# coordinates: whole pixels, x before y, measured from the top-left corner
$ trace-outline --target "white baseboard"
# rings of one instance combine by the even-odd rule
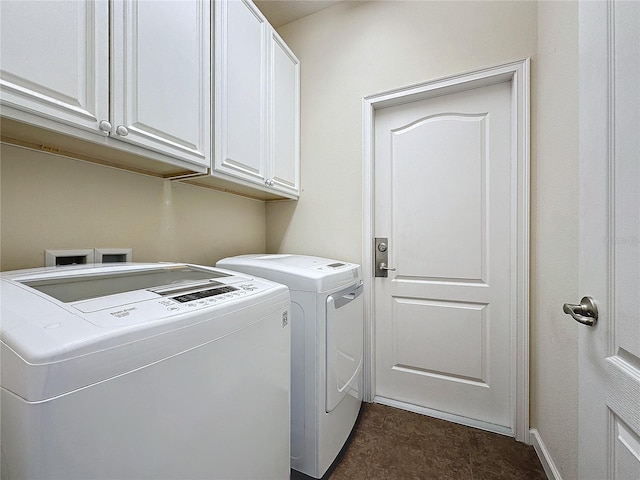
[[[549,480],[562,480],[561,474],[556,466],[537,429],[530,429],[530,443],[534,448],[539,458]]]

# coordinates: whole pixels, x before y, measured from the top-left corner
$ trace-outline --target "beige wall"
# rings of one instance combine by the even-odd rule
[[[577,478],[577,407],[576,327],[561,314],[561,303],[577,297],[577,157],[577,9],[574,3],[536,2],[347,2],[283,26],[279,31],[302,62],[302,197],[297,203],[267,205],[267,251],[272,252],[297,252],[331,256],[361,263],[362,183],[362,97],[379,92],[484,67],[532,57],[531,330],[531,427],[538,429],[564,479]]]
[[[133,261],[182,261],[211,265],[224,256],[265,251],[265,208],[262,202],[197,187],[127,172],[2,144],[0,148],[1,200],[1,232],[0,269],[8,270],[44,266],[44,249],[85,248],[133,248]]]
[[[580,299],[578,288],[578,199],[579,195],[578,168],[578,11],[576,2],[540,2],[538,10],[538,52],[532,83],[532,119],[531,274],[531,340],[532,344],[531,367],[531,425],[538,429],[564,480],[577,478],[577,400],[577,338],[579,325],[562,312],[562,303]]]
[[[267,204],[260,202],[3,145],[1,149],[1,270],[41,266],[45,248],[132,247],[136,261],[175,260],[211,264],[223,256],[259,251],[308,253],[361,262],[362,180],[362,97],[385,90],[532,56],[531,327],[531,427],[538,429],[564,479],[577,477],[577,327],[561,313],[562,302],[579,299],[577,287],[577,38],[577,4],[562,2],[393,2],[346,2],[280,28],[280,32],[302,61],[302,195],[300,201]]]
[[[267,206],[267,251],[306,252],[357,261],[361,258],[362,166],[362,98],[368,95],[444,76],[525,58],[536,52],[536,4],[531,2],[475,2],[387,1],[383,2],[345,2],[282,27],[279,31],[301,60],[301,147],[302,153],[301,180],[303,193],[297,205],[279,204]]]

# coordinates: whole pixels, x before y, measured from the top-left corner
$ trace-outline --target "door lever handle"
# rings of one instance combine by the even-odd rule
[[[581,299],[581,303],[577,305],[565,303],[563,306],[564,313],[571,315],[573,319],[582,324],[589,326],[593,326],[597,323],[598,317],[598,311],[597,306],[592,297],[586,296]]]
[[[396,271],[396,268],[392,268],[387,266],[386,263],[383,262],[379,264],[379,268],[380,270],[391,271]]]

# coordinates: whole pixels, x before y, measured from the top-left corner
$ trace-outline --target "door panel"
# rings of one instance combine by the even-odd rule
[[[595,299],[600,316],[594,327],[579,325],[579,478],[587,480],[640,479],[640,339],[640,88],[640,2],[580,2],[580,176],[581,180],[580,217],[580,292]]]
[[[513,417],[511,407],[514,324],[512,287],[514,250],[512,216],[516,209],[513,186],[511,137],[511,80],[500,83],[378,110],[375,119],[375,237],[389,237],[389,265],[397,270],[389,272],[389,278],[375,278],[376,318],[376,396],[494,425],[497,431],[513,431]]]
[[[394,369],[454,381],[471,381],[480,382],[486,385],[486,362],[487,306],[482,304],[436,301],[396,297],[394,301],[393,312]],[[429,342],[428,347],[415,342],[416,337],[424,339],[439,339],[439,343]]]
[[[403,277],[481,280],[485,258],[483,254],[486,213],[486,148],[486,132],[484,115],[468,116],[446,114],[432,116],[392,131],[391,152],[393,187],[392,196],[393,234],[396,256],[396,265]],[[420,208],[420,215],[416,216],[416,208]]]

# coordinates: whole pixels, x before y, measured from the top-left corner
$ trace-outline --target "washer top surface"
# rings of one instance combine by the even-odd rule
[[[250,254],[226,258],[220,261],[215,265],[219,267],[234,270],[264,278],[287,285],[291,290],[311,291],[320,293],[351,284],[361,279],[361,269],[360,265],[333,259],[306,255],[284,254]]]
[[[2,358],[0,386],[30,401],[38,401],[62,394],[188,350],[204,343],[218,339],[246,327],[272,311],[287,305],[290,300],[288,290],[282,285],[219,269],[187,264],[163,263],[159,264],[103,264],[46,268],[0,273],[0,347]]]

